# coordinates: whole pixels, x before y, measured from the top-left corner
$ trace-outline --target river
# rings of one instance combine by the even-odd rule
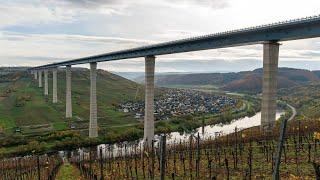
[[[231,123],[227,124],[222,124],[210,125],[204,126],[204,131],[202,127],[198,128],[192,133],[187,133],[181,134],[178,132],[173,132],[168,135],[168,143],[175,141],[186,140],[184,139],[189,138],[190,135],[199,133],[201,138],[210,138],[208,137],[214,138],[217,134],[224,135],[229,134],[235,131],[235,127],[239,130],[240,130],[256,126],[259,126],[261,123],[261,112],[257,112],[254,116],[250,117],[247,116],[243,118],[233,120]],[[277,110],[276,115],[276,119],[278,119],[285,112],[281,110]],[[156,137],[157,140],[160,137]]]
[[[181,140],[189,140],[187,139],[191,136],[189,135],[195,135],[199,133],[200,137],[203,138],[213,138],[217,136],[215,135],[225,135],[234,132],[234,131],[236,127],[239,131],[240,130],[256,126],[259,126],[261,123],[261,112],[257,112],[254,116],[250,117],[245,117],[231,121],[229,124],[222,124],[210,125],[204,126],[204,131],[202,127],[196,129],[191,133],[185,133],[181,134],[178,132],[172,132],[167,135],[167,143],[170,144],[175,142],[179,142]],[[97,152],[98,154],[100,148],[102,148],[103,152],[103,156],[105,155],[107,147],[111,148],[114,153],[113,155],[116,156],[122,150],[121,154],[124,154],[124,148],[119,148],[119,146],[115,144],[116,145],[110,145],[102,144],[97,146]],[[277,110],[276,115],[276,119],[278,119],[281,115],[285,113],[283,110]],[[156,135],[154,140],[158,141],[160,137],[159,135]],[[85,153],[82,151],[86,149],[79,149],[80,154]],[[142,145],[140,144],[144,142],[140,139],[139,144]],[[156,145],[157,147],[157,142]]]

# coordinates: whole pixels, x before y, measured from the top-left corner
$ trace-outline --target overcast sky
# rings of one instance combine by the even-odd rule
[[[314,0],[185,0],[0,0],[0,66],[34,66],[97,54],[144,45],[234,29],[320,14],[320,0]],[[262,45],[238,47],[162,56],[157,57],[156,68],[157,72],[228,71],[250,70],[262,66]],[[309,69],[320,69],[320,38],[314,39],[283,42],[280,51],[280,66],[288,66]],[[144,60],[140,59],[99,63],[99,68],[115,71],[144,71]]]

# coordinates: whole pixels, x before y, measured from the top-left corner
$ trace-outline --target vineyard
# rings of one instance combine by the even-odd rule
[[[44,155],[40,156],[36,156],[20,157],[0,161],[0,179],[3,180],[54,180],[57,173],[61,164],[62,164],[62,159],[57,155]]]
[[[232,134],[213,139],[203,139],[198,135],[192,137],[185,141],[181,141],[172,143],[166,145],[165,151],[162,151],[158,141],[149,147],[138,143],[132,144],[123,144],[115,149],[111,146],[93,150],[73,156],[72,162],[80,171],[86,179],[159,179],[162,173],[165,179],[237,179],[241,178],[246,179],[271,179],[274,168],[275,154],[277,148],[279,133],[279,124],[272,133],[265,134],[261,134],[258,127],[236,132],[237,130]],[[320,152],[319,139],[320,121],[309,120],[307,121],[291,121],[288,125],[286,136],[283,147],[280,170],[280,177],[284,179],[293,179],[297,178],[310,179],[315,179],[316,173],[319,169]]]
[[[170,137],[162,136],[161,140],[150,144],[150,146],[137,142],[124,143],[115,145],[107,145],[96,148],[88,148],[85,150],[72,152],[69,161],[74,169],[78,169],[83,179],[162,179],[271,179],[274,168],[279,136],[279,122],[273,131],[268,133],[261,133],[259,127],[256,127],[243,130],[236,130],[231,134],[225,135],[217,134],[217,136],[206,139],[201,138],[200,134],[194,135],[183,141],[168,141]],[[288,123],[286,138],[284,141],[279,174],[282,179],[314,179],[319,176],[320,166],[320,141],[320,121],[316,120],[293,120]],[[16,179],[27,180],[32,179],[49,180],[54,179],[62,163],[62,158],[58,155],[41,155],[7,159],[0,161],[0,179]]]

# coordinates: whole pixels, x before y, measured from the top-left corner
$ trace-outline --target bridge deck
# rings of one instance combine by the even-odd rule
[[[320,15],[316,16],[275,23],[259,26],[224,32],[212,34],[196,37],[173,41],[151,45],[141,47],[118,51],[92,56],[66,61],[45,65],[33,68],[31,69],[42,69],[70,65],[83,64],[93,62],[111,61],[123,59],[135,58],[149,56],[161,55],[186,52],[221,48],[228,47],[256,44],[262,43],[268,41],[284,41],[320,37]]]

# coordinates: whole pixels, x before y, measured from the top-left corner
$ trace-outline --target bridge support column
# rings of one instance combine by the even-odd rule
[[[34,77],[34,79],[37,80],[37,71],[35,70],[33,71]]]
[[[149,56],[145,57],[145,107],[144,126],[144,140],[150,145],[152,141],[154,138],[154,82],[155,62],[155,57],[153,56]]]
[[[97,68],[97,63],[90,63],[90,82],[91,86],[90,91],[90,116],[89,133],[89,137],[91,138],[98,137],[98,133],[97,114],[97,105],[96,90],[96,86]]]
[[[44,83],[45,81],[44,86],[44,93],[47,97],[48,93],[49,95],[48,90],[48,70],[44,70]]]
[[[33,80],[34,78],[36,81],[37,77],[37,71],[35,70],[32,71],[33,76]]]
[[[52,71],[53,79],[52,83],[53,81],[53,92],[52,90],[53,94],[53,103],[57,103],[57,68],[54,68]]]
[[[42,86],[42,70],[38,70],[38,74],[39,86],[37,87],[41,88]]]
[[[69,66],[66,66],[66,118],[71,118],[72,116],[72,108],[71,91],[71,65],[67,65]]]
[[[278,62],[279,54],[279,43],[275,42],[268,42],[263,45],[263,81],[261,113],[261,130],[267,131],[271,131],[274,125],[276,118],[276,111],[277,81]]]

